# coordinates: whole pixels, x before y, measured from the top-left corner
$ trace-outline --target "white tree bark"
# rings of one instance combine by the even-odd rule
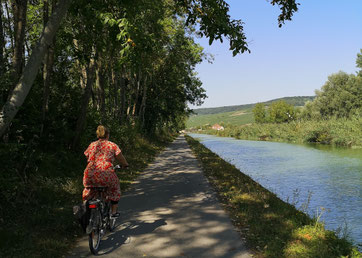
[[[54,12],[51,16],[49,21],[43,32],[28,61],[20,78],[13,91],[11,96],[2,108],[0,115],[0,137],[4,134],[6,130],[22,105],[28,94],[32,86],[34,81],[45,55],[47,49],[52,43],[52,41],[58,29],[63,18],[66,14],[72,0],[60,0]]]

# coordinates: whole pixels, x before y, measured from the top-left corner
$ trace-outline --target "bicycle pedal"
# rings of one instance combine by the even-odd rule
[[[88,225],[86,228],[86,234],[90,234],[91,233],[93,229],[92,225]]]
[[[106,233],[104,229],[101,229],[100,233],[101,237],[105,235],[105,233]]]

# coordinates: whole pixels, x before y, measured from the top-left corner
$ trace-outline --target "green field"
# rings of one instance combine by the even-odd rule
[[[251,109],[244,109],[246,110],[241,110],[233,112],[229,112],[213,114],[203,115],[193,115],[188,119],[187,124],[186,123],[187,128],[193,128],[201,126],[208,124],[212,125],[217,123],[220,124],[224,124],[241,125],[251,123],[255,122],[254,121],[254,117]]]
[[[211,108],[207,108],[195,109],[194,112],[195,114],[190,116],[186,124],[187,129],[194,128],[204,126],[208,124],[213,125],[217,123],[227,125],[242,125],[252,123],[254,122],[254,118],[252,110],[255,104],[245,104],[247,105],[230,106]],[[274,102],[282,100],[291,105],[296,106],[303,106],[308,101],[312,101],[314,98],[314,96],[299,96],[295,97],[287,97],[271,100],[263,103],[267,106]]]

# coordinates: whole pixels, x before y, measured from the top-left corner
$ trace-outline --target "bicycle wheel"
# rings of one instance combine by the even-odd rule
[[[99,247],[101,238],[101,215],[99,210],[97,208],[96,210],[92,210],[91,218],[92,224],[92,230],[89,235],[89,247],[92,254],[96,255],[98,252]]]

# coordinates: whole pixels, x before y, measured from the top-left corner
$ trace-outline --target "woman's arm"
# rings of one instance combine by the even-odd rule
[[[128,167],[129,165],[125,158],[122,154],[123,153],[119,153],[116,157],[116,160],[123,165],[121,166],[123,167]]]

